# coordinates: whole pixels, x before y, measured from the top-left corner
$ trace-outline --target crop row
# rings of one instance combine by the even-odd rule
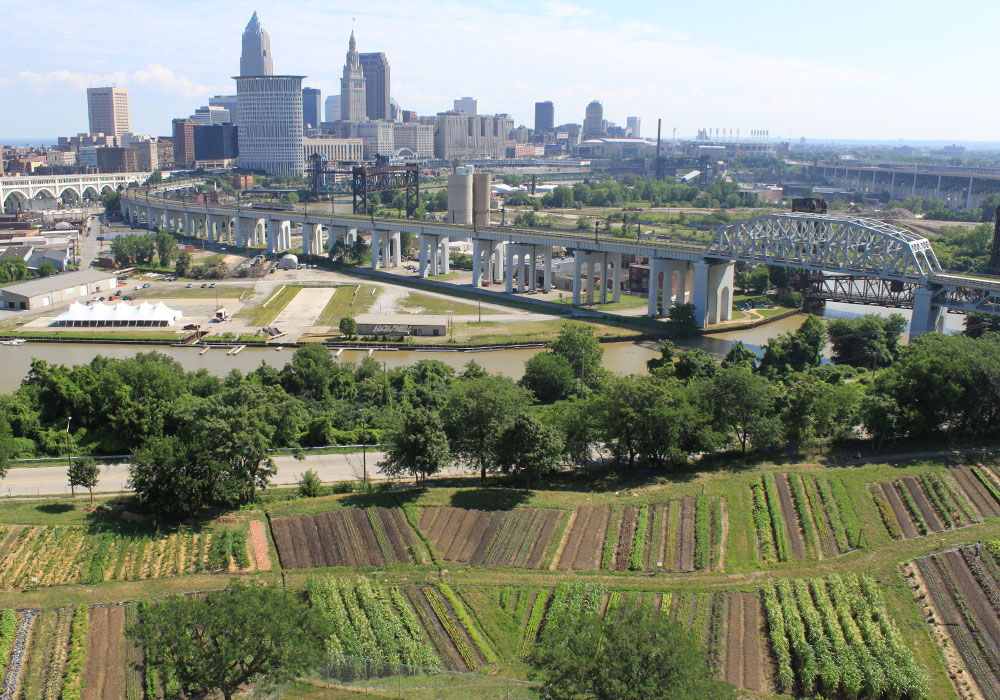
[[[474,672],[479,667],[478,661],[461,634],[454,621],[449,614],[438,592],[432,588],[424,589],[424,594],[434,613],[445,630],[452,643],[458,651],[467,667]]]
[[[775,545],[776,555],[779,561],[787,561],[789,557],[789,550],[784,521],[774,475],[769,473],[762,476],[762,480],[764,487]]]
[[[872,489],[872,495],[874,502],[886,528],[890,536],[895,539],[901,539],[903,534],[898,521],[894,512],[886,497],[882,494],[878,488]]]
[[[5,665],[15,638],[17,627],[17,616],[14,610],[10,609],[4,609],[0,614],[0,665]]]
[[[833,575],[830,579],[784,580],[768,584],[762,591],[771,644],[777,662],[779,684],[784,692],[811,695],[880,698],[920,698],[926,696],[927,686],[926,678],[887,612],[884,601],[874,581],[865,576],[858,578],[852,575],[845,580]]]
[[[86,644],[89,612],[86,605],[78,605],[74,614],[70,638],[70,648],[68,660],[66,667],[66,677],[63,685],[62,700],[79,700],[82,689],[82,673]]]
[[[632,546],[629,563],[629,569],[635,571],[639,571],[643,569],[645,546],[650,523],[650,509],[649,505],[643,505],[640,510],[637,525],[636,531]]]
[[[759,483],[753,483],[751,487],[752,503],[752,516],[757,539],[759,556],[762,561],[769,562],[774,561],[776,556],[773,533],[771,525],[770,514],[763,485]]]
[[[695,534],[694,567],[699,570],[707,569],[709,565],[709,555],[711,543],[711,507],[708,495],[702,494],[697,497],[695,519]]]

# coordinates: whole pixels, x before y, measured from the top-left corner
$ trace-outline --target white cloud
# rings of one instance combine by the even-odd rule
[[[547,16],[564,19],[578,17],[582,17],[593,14],[592,10],[586,9],[565,0],[551,0],[543,2],[541,6]]]
[[[172,94],[178,94],[186,98],[196,99],[204,96],[214,90],[206,85],[196,84],[187,77],[178,75],[166,67],[158,64],[150,64],[150,65],[131,74],[127,82],[142,85],[151,84]]]

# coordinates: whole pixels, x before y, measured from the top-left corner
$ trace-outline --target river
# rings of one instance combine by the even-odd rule
[[[254,369],[263,362],[280,368],[290,360],[293,349],[278,350],[267,348],[248,348],[235,356],[229,356],[226,349],[213,349],[202,355],[200,349],[168,346],[150,347],[110,344],[28,343],[23,345],[0,347],[3,364],[0,368],[0,393],[9,393],[15,390],[29,370],[32,358],[43,359],[50,363],[71,365],[88,363],[95,355],[123,358],[154,349],[175,359],[190,371],[205,369],[218,376],[223,376],[235,368],[245,373]],[[525,362],[541,349],[512,349],[487,352],[424,351],[375,351],[374,358],[389,368],[410,365],[422,359],[439,359],[459,370],[472,359],[490,372],[518,378],[522,375]],[[717,357],[722,357],[736,341],[741,341],[751,350],[758,351],[768,340],[782,333],[795,330],[805,317],[796,315],[753,329],[716,334],[679,341],[677,345],[684,348],[698,347]],[[608,370],[621,375],[644,372],[647,359],[660,356],[655,342],[616,342],[603,345],[605,351],[603,363]],[[887,314],[897,311],[880,307],[830,303],[821,315],[827,318],[848,318],[870,313]],[[962,330],[964,315],[948,314],[946,319],[947,331],[951,333]],[[340,362],[358,362],[367,354],[367,350],[346,350],[340,357]],[[900,310],[905,316],[909,317],[909,310]]]

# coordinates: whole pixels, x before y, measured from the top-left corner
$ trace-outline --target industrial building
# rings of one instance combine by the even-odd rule
[[[30,310],[53,306],[66,301],[70,301],[91,294],[114,290],[117,285],[117,277],[105,271],[85,270],[71,273],[50,276],[10,285],[0,288],[0,308],[16,310]]]
[[[388,314],[359,314],[356,318],[358,334],[362,336],[378,335],[397,336],[401,335],[424,336],[446,336],[448,325],[448,316],[442,316],[386,313]]]

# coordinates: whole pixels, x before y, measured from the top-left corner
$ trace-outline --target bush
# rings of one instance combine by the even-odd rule
[[[298,482],[298,490],[300,495],[307,498],[317,497],[321,495],[323,488],[320,478],[314,470],[310,469],[302,473]]]
[[[804,301],[804,297],[802,293],[795,291],[789,291],[779,296],[778,301],[779,305],[781,306],[793,308],[802,308]]]

